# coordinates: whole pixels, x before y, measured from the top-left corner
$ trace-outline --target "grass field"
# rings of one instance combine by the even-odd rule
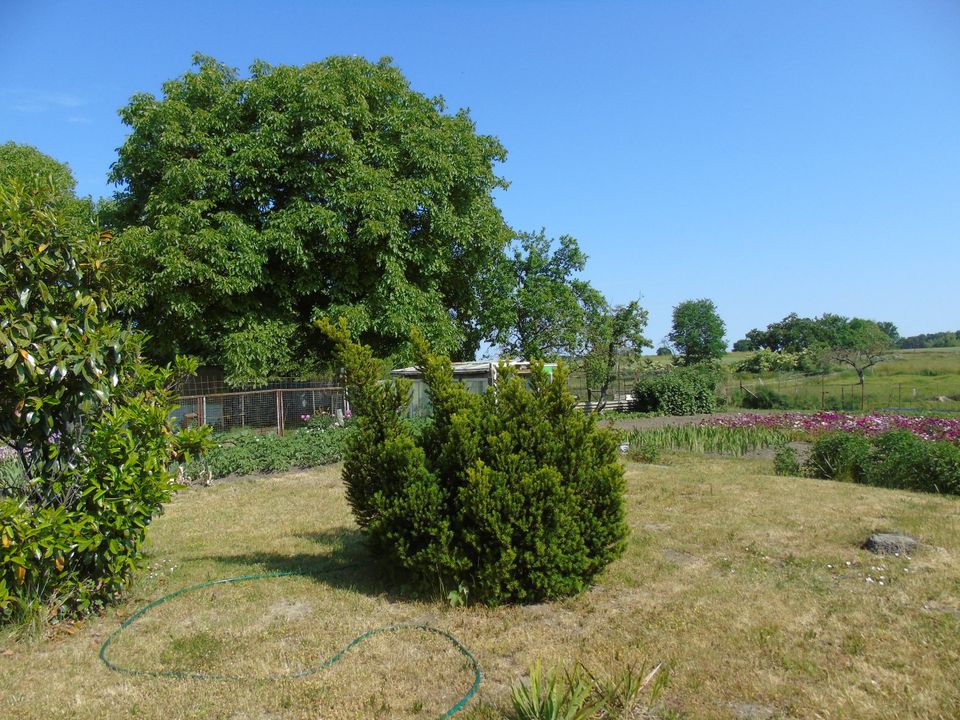
[[[664,662],[669,681],[645,718],[956,718],[960,704],[960,500],[816,480],[774,477],[769,460],[670,455],[665,466],[629,465],[627,502],[632,533],[628,550],[587,593],[569,600],[525,607],[459,608],[401,591],[369,561],[344,499],[338,466],[307,472],[229,481],[181,492],[151,529],[149,568],[139,575],[128,599],[105,615],[42,637],[0,636],[0,714],[13,718],[435,718],[469,689],[473,675],[463,656],[440,636],[414,632],[382,635],[358,647],[331,669],[302,679],[271,680],[267,677],[317,665],[364,630],[395,623],[426,623],[454,634],[477,656],[485,677],[478,697],[457,718],[494,718],[508,703],[509,689],[539,656],[548,664],[582,662],[597,675]],[[139,607],[165,594],[209,579],[271,571],[294,571],[295,576],[206,588],[160,605],[122,633],[112,648],[111,660],[128,668],[242,675],[242,681],[205,681],[131,676],[111,672],[96,656],[102,641]],[[876,529],[901,529],[924,542],[916,556],[879,558],[858,547]]]
[[[866,371],[864,390],[864,410],[907,408],[930,411],[960,412],[960,348],[900,350],[891,354],[890,358]],[[826,375],[805,376],[798,373],[771,373],[760,376],[745,374],[738,376],[732,373],[732,368],[753,353],[731,352],[722,357],[721,364],[731,372],[723,385],[723,394],[732,406],[738,400],[740,383],[752,391],[763,384],[782,394],[789,402],[792,409],[807,410],[832,409],[860,410],[861,397],[857,377],[853,369],[836,369]],[[610,393],[631,393],[636,380],[636,370],[624,366],[619,368],[619,377],[611,387]],[[570,391],[584,399],[586,395],[583,377],[575,372],[571,374],[569,381]],[[651,356],[651,361],[660,364],[669,364],[671,357]]]
[[[864,389],[864,410],[905,408],[929,411],[960,412],[960,348],[897,351],[890,359],[866,370]],[[761,377],[746,375],[726,383],[726,395],[735,399],[740,380],[751,390],[763,384],[781,393],[795,409],[837,409],[860,410],[860,390],[855,372],[851,369],[830,373],[825,376],[804,376],[793,373],[768,374]],[[731,357],[746,354],[730,353]]]

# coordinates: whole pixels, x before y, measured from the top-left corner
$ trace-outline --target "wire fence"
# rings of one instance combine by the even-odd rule
[[[868,377],[865,384],[829,382],[829,376],[814,378],[791,375],[764,378],[742,379],[724,384],[723,394],[731,401],[749,394],[755,394],[762,388],[768,388],[784,398],[791,408],[809,410],[915,412],[934,412],[955,413],[960,412],[960,397],[946,395],[954,389],[931,384],[921,385],[910,383],[892,383]]]
[[[226,391],[223,385],[209,379],[198,382],[193,378],[179,388],[179,406],[172,414],[175,423],[183,427],[208,425],[220,432],[247,428],[280,434],[306,425],[313,420],[325,416],[338,421],[349,415],[349,407],[343,387],[326,380],[309,381],[287,380],[272,382],[262,388]],[[206,392],[196,392],[201,388]]]

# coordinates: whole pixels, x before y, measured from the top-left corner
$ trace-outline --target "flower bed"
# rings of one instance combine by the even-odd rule
[[[941,440],[960,441],[960,418],[949,418],[878,413],[865,415],[859,415],[831,412],[811,413],[743,414],[732,417],[724,417],[703,421],[707,425],[741,428],[746,427],[762,427],[795,430],[817,435],[823,432],[834,431],[859,432],[872,436],[893,430],[905,430],[925,440],[934,441]]]

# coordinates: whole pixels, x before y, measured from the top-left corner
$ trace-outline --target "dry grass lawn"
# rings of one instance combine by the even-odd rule
[[[420,632],[385,634],[360,646],[330,669],[299,679],[270,679],[318,665],[364,630],[395,623],[427,623],[454,634],[477,656],[485,674],[479,695],[458,718],[493,718],[508,702],[509,688],[539,656],[549,664],[581,661],[598,675],[662,662],[670,675],[666,688],[650,705],[649,716],[664,718],[957,718],[960,706],[960,500],[815,480],[774,477],[769,461],[673,456],[669,466],[627,466],[630,547],[589,592],[567,601],[524,607],[463,609],[416,597],[391,583],[369,562],[345,501],[338,468],[237,481],[181,492],[150,531],[149,568],[140,574],[126,602],[76,628],[26,640],[0,635],[0,716],[14,718],[435,718],[471,687],[472,671],[461,655],[441,637]],[[240,675],[244,680],[209,681],[131,676],[110,671],[98,659],[99,644],[131,613],[161,595],[210,579],[272,571],[294,571],[297,575],[207,588],[161,604],[119,636],[110,653],[114,663],[141,670]],[[857,546],[876,529],[908,531],[924,544],[914,557],[876,557]]]

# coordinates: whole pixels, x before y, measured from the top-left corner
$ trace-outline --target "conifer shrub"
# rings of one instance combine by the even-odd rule
[[[325,322],[320,325],[334,342],[340,364],[346,369],[347,383],[357,428],[348,441],[343,474],[351,509],[374,549],[420,585],[435,589],[455,588],[470,600],[492,605],[539,601],[573,594],[585,588],[606,565],[622,553],[626,538],[623,468],[618,460],[616,435],[595,425],[594,418],[575,409],[575,399],[566,390],[566,373],[562,367],[555,370],[552,378],[537,364],[527,380],[501,366],[496,384],[483,395],[471,394],[454,379],[449,359],[431,354],[428,344],[415,332],[414,344],[433,407],[433,420],[417,435],[400,419],[408,403],[409,383],[395,380],[383,383],[380,365],[369,348],[352,341],[344,321],[337,325]]]

